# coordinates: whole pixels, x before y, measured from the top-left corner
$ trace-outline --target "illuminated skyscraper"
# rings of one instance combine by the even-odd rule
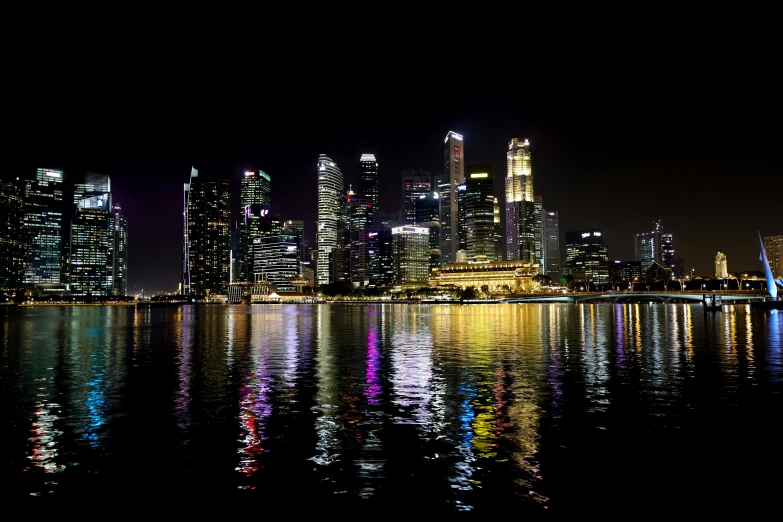
[[[26,237],[26,251],[23,284],[29,288],[37,284],[61,284],[63,245],[62,239],[63,233],[63,171],[59,170],[38,168],[34,178],[25,182],[24,215],[24,229]]]
[[[780,234],[772,236],[767,236],[763,238],[763,245],[766,252],[768,261],[774,278],[780,278],[783,274],[783,234]]]
[[[673,242],[673,237],[670,233],[666,233],[661,221],[659,220],[655,222],[655,227],[652,231],[643,233],[636,234],[635,239],[635,260],[641,263],[642,276],[646,277],[646,269],[651,263],[655,262],[666,268],[674,270],[675,260]]]
[[[344,210],[345,206],[344,179],[342,173],[334,161],[325,154],[320,154],[317,165],[318,175],[318,190],[317,194],[318,202],[317,243],[318,258],[316,262],[316,272],[315,276],[317,285],[325,285],[331,281],[331,265],[330,261],[332,250],[337,247],[337,230],[341,227],[347,229],[347,221]]]
[[[270,209],[271,201],[271,176],[262,170],[256,171],[246,171],[241,179],[240,194],[240,216],[236,227],[234,256],[235,260],[235,272],[232,280],[243,282],[252,280],[250,264],[250,258],[252,254],[252,239],[249,235],[247,224],[249,208],[255,204],[257,208]]]
[[[495,250],[496,250],[495,257],[496,260],[505,260],[505,251],[503,241],[503,226],[501,222],[500,209],[500,203],[497,196],[495,196],[493,202],[493,218],[494,228]]]
[[[425,227],[402,226],[391,229],[392,236],[394,283],[402,285],[417,285],[428,286],[430,275],[430,262],[429,229]]]
[[[21,288],[24,263],[25,244],[23,232],[24,214],[23,194],[24,188],[24,181],[15,176],[0,177],[0,292],[11,293]]]
[[[506,260],[520,260],[536,264],[536,224],[530,149],[529,141],[520,142],[516,137],[509,142],[507,154],[507,172],[505,181],[506,201]]]
[[[70,294],[77,296],[111,296],[114,288],[114,219],[111,214],[112,208],[110,192],[100,192],[109,189],[109,176],[89,173],[84,177],[96,183],[75,184],[75,194],[80,198],[76,204],[76,210],[70,225],[70,283]]]
[[[465,180],[464,168],[465,157],[463,136],[452,131],[449,131],[444,141],[444,175],[438,182],[440,197],[441,250],[443,264],[455,263],[459,247],[459,201],[458,186],[464,184]]]
[[[467,257],[468,263],[475,260],[496,261],[495,225],[494,220],[494,180],[492,164],[472,164],[466,166],[466,187],[464,199]]]
[[[245,206],[256,204],[268,208],[271,206],[271,177],[262,169],[257,171],[246,171],[241,179],[240,196],[241,212],[244,212]]]
[[[433,186],[431,173],[428,171],[418,170],[402,171],[403,211],[404,224],[409,225],[415,224],[418,219],[417,214],[421,196],[427,197],[434,192],[436,192],[436,187]]]
[[[566,233],[566,269],[576,280],[580,279],[587,283],[605,283],[609,281],[609,271],[608,246],[603,243],[602,231],[598,229],[588,229]]]
[[[370,235],[375,231],[373,227],[373,220],[374,210],[372,198],[361,194],[353,194],[349,203],[350,213],[350,279],[355,286],[367,286],[370,282],[374,259],[377,249],[373,246],[376,235]]]
[[[543,261],[541,274],[543,273],[551,278],[553,282],[557,283],[561,275],[559,242],[560,236],[558,211],[543,211],[544,218],[543,223]]]
[[[117,203],[114,203],[113,208],[113,282],[112,295],[123,296],[127,295],[128,273],[128,224],[126,216],[122,212],[121,206]]]
[[[378,162],[373,154],[362,154],[359,163],[359,189],[358,194],[368,199],[373,209],[378,209]]]
[[[186,261],[183,270],[184,278],[182,288],[186,295],[227,295],[228,285],[230,281],[231,241],[230,183],[228,179],[220,178],[199,177],[197,169],[192,169],[189,183],[185,184],[186,226],[184,237],[184,256]]]
[[[724,279],[728,278],[727,259],[724,253],[719,251],[716,255],[715,260],[715,277],[717,278]]]

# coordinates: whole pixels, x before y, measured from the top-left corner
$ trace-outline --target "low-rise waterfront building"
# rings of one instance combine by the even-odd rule
[[[472,286],[477,289],[497,293],[507,293],[511,292],[522,293],[540,290],[540,282],[533,280],[540,272],[540,265],[521,260],[495,261],[481,261],[480,259],[475,262],[446,264],[440,270],[433,270],[433,275],[430,281],[430,286],[455,286],[464,289]]]

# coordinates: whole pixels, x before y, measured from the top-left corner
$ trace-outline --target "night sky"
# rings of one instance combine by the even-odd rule
[[[422,168],[441,175],[443,167],[443,138],[450,129],[464,135],[466,163],[493,163],[497,195],[502,198],[507,144],[511,137],[530,139],[535,193],[543,197],[545,209],[560,211],[562,256],[566,231],[595,227],[603,229],[611,260],[633,260],[634,234],[651,230],[659,218],[675,236],[675,250],[697,274],[712,275],[714,255],[720,250],[727,255],[729,272],[759,269],[757,229],[763,236],[783,232],[780,121],[780,97],[770,75],[756,74],[751,64],[727,74],[723,59],[665,64],[651,58],[634,68],[621,61],[598,68],[585,56],[542,69],[533,63],[531,77],[515,77],[504,72],[504,61],[487,62],[476,56],[461,66],[465,77],[447,87],[439,60],[399,61],[376,74],[357,63],[343,63],[339,71],[317,65],[305,71],[281,71],[215,77],[204,73],[171,77],[161,64],[142,75],[119,72],[51,93],[42,84],[20,92],[7,118],[6,169],[18,173],[42,167],[110,174],[114,200],[120,202],[129,220],[129,292],[175,291],[181,271],[182,188],[193,165],[202,174],[230,177],[234,184],[234,207],[238,207],[239,180],[244,170],[263,169],[272,179],[272,210],[287,219],[304,219],[306,236],[313,241],[316,216],[316,159],[322,153],[332,156],[350,183],[356,181],[359,155],[374,152],[380,165],[380,210],[395,211],[402,203],[400,176],[403,169]]]

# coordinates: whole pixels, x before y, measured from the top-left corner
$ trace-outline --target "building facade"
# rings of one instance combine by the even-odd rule
[[[315,263],[315,276],[317,285],[327,284],[333,279],[331,275],[332,252],[337,246],[337,234],[338,228],[347,228],[344,216],[344,180],[343,175],[336,163],[325,154],[321,154],[317,161],[318,181],[317,193],[318,203],[318,214],[316,238],[318,257]]]
[[[609,273],[608,246],[603,243],[603,235],[601,229],[587,229],[566,233],[566,261],[565,265],[569,273],[576,278],[583,273],[584,282],[605,283],[610,282]]]
[[[779,278],[783,276],[783,234],[780,234],[772,236],[765,236],[762,240],[764,248],[767,254],[767,258],[774,278]]]
[[[110,193],[85,197],[78,202],[75,214],[70,224],[70,294],[76,296],[111,296],[114,288],[114,259],[114,220],[111,214],[112,207]]]
[[[16,176],[2,176],[0,180],[0,292],[11,294],[21,289],[25,255],[25,239],[23,226],[25,209],[23,197],[24,191],[24,181]]]
[[[495,215],[494,210],[495,205],[493,168],[491,164],[472,164],[465,167],[466,176],[464,201],[465,227],[467,258],[469,262],[476,260],[478,256],[487,261],[496,261]]]
[[[112,295],[119,296],[126,296],[128,291],[128,223],[127,218],[123,212],[120,204],[115,202],[113,205],[113,214],[112,218],[113,224],[112,230],[113,240],[113,249],[112,262],[113,282]]]
[[[551,278],[553,282],[559,281],[561,275],[560,258],[560,242],[559,217],[557,211],[552,211],[542,210],[543,217],[542,266],[542,273]]]
[[[186,205],[185,216],[186,221],[184,239],[183,294],[190,295],[205,296],[226,295],[230,281],[231,259],[231,224],[230,181],[224,178],[199,176],[197,169],[192,169],[189,183],[185,184],[184,196]]]
[[[536,260],[536,252],[535,237],[536,231],[535,206],[533,188],[533,179],[531,163],[530,144],[526,138],[523,142],[514,137],[509,143],[507,153],[507,170],[505,182],[506,203],[506,259],[511,260],[520,260],[534,264]]]
[[[239,218],[237,222],[232,249],[234,257],[234,267],[231,279],[235,281],[249,281],[252,277],[252,271],[249,257],[252,250],[252,238],[249,237],[247,227],[247,215],[251,206],[255,205],[261,208],[271,209],[271,176],[261,169],[257,171],[246,171],[241,179],[240,186],[240,193]]]
[[[379,166],[374,154],[362,154],[359,163],[359,193],[367,199],[374,209],[378,209],[378,178]]]
[[[469,287],[493,293],[524,293],[539,290],[541,285],[533,279],[540,273],[540,266],[517,260],[510,261],[497,261],[473,263],[458,263],[445,265],[439,270],[434,271],[430,282],[430,286],[449,287],[458,287],[463,290]]]
[[[438,182],[440,198],[441,247],[443,263],[452,263],[456,258],[459,247],[459,219],[458,186],[464,184],[465,180],[464,166],[465,162],[464,140],[461,134],[449,131],[444,141],[444,175]],[[445,186],[449,190],[444,190]]]
[[[403,218],[403,224],[408,225],[414,225],[418,219],[417,215],[421,197],[429,197],[434,193],[438,193],[433,183],[430,171],[418,170],[402,171]]]
[[[659,220],[655,222],[655,228],[648,232],[636,234],[635,239],[635,260],[641,262],[642,272],[642,276],[646,276],[646,268],[654,262],[673,270],[675,263],[674,239],[672,234],[666,232],[662,222]]]
[[[393,280],[396,285],[422,285],[427,286],[430,276],[430,256],[429,229],[425,227],[403,226],[391,229],[393,256]]]
[[[24,198],[25,263],[23,281],[24,287],[33,287],[40,284],[61,284],[61,278],[64,246],[63,241],[63,184],[64,178],[62,170],[38,168],[34,178],[26,180]]]
[[[722,252],[718,251],[715,257],[715,277],[720,279],[724,279],[728,278],[727,260],[726,255]]]

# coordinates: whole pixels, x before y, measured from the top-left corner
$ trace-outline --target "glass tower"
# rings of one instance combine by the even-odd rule
[[[428,285],[430,274],[430,260],[429,229],[425,227],[402,226],[391,229],[392,239],[394,282],[398,284],[420,284],[424,286]]]
[[[417,214],[421,196],[427,196],[435,192],[432,182],[431,172],[422,170],[402,171],[403,209],[403,214],[404,224],[408,225],[412,225],[416,223],[418,219]]]
[[[608,246],[603,243],[603,237],[601,229],[588,229],[566,233],[566,267],[572,275],[578,278],[583,275],[585,282],[604,283],[609,282]]]
[[[38,284],[61,284],[63,246],[62,239],[63,195],[63,171],[59,170],[38,168],[34,178],[25,182],[24,217],[24,227],[26,234],[26,251],[23,284],[29,287]]]
[[[113,284],[112,295],[121,296],[128,296],[128,225],[127,218],[122,212],[120,204],[114,202],[113,211]]]
[[[78,201],[70,232],[70,293],[75,296],[111,296],[114,286],[113,274],[114,220],[111,214],[111,198],[110,193],[91,196],[91,192],[83,192],[80,196],[86,196]],[[104,176],[106,183],[104,188],[108,188],[108,176]]]
[[[332,251],[337,247],[337,229],[345,226],[344,209],[345,205],[344,180],[343,175],[336,163],[325,154],[320,154],[317,163],[318,181],[318,190],[317,194],[318,214],[316,239],[317,243],[317,255],[315,279],[317,285],[325,285],[331,281],[330,271]]]
[[[441,230],[441,242],[442,260],[444,264],[456,262],[457,252],[459,248],[459,197],[458,186],[464,184],[465,180],[464,168],[465,157],[463,136],[452,131],[449,131],[444,141],[444,178],[438,182],[440,197],[441,212],[440,216]],[[443,189],[448,186],[448,190]]]
[[[543,210],[544,219],[543,224],[544,225],[543,256],[542,273],[548,276],[555,282],[559,281],[561,275],[559,241],[560,236],[558,211],[549,211]]]
[[[533,189],[533,179],[531,165],[530,142],[526,139],[521,143],[516,137],[509,142],[507,154],[507,172],[505,181],[506,203],[506,259],[536,263],[536,216]]]
[[[378,162],[373,154],[362,154],[359,163],[359,194],[368,199],[373,209],[378,209]]]
[[[16,176],[0,177],[0,291],[11,293],[21,288],[24,260],[25,246],[23,232],[24,214],[23,191],[25,183]]]
[[[468,263],[480,260],[495,261],[496,246],[495,241],[494,208],[494,178],[491,164],[474,164],[466,166],[466,175],[464,204],[467,256]]]

